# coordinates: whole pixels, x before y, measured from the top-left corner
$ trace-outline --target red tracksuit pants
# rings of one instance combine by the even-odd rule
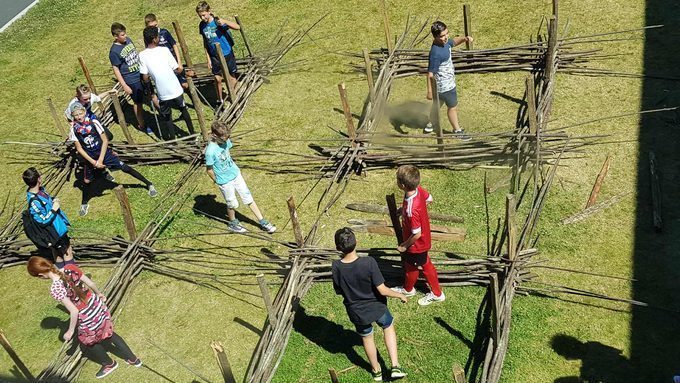
[[[408,253],[403,254],[403,263],[405,271],[405,279],[403,287],[408,291],[414,290],[413,289],[420,273],[419,267],[421,268],[425,278],[432,292],[436,296],[440,296],[442,292],[438,281],[438,277],[436,269],[432,263],[427,252],[414,254]]]

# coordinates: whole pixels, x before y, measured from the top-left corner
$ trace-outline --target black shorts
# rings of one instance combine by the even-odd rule
[[[181,109],[185,107],[184,97],[183,94],[173,99],[167,100],[159,100],[159,104],[160,108],[159,112],[161,116],[171,116],[172,109]]]
[[[402,260],[405,262],[417,267],[422,266],[426,263],[427,263],[428,257],[428,252],[423,252],[421,253],[404,253],[402,256]]]
[[[178,74],[176,74],[176,76],[179,81],[182,85],[187,83],[185,70],[182,70],[182,72]]]
[[[59,239],[51,248],[55,256],[62,256],[66,254],[71,245],[70,243],[70,239],[67,233],[60,237]]]
[[[132,89],[132,93],[130,94],[130,98],[132,99],[134,103],[139,105],[144,103],[144,87],[141,81],[136,83],[130,84],[126,84]]]
[[[232,50],[229,54],[225,55],[225,59],[227,66],[228,72],[234,77],[238,77],[238,70],[235,57]],[[213,75],[221,75],[222,73],[220,60],[218,57],[210,56],[212,71]]]
[[[103,162],[107,169],[112,170],[117,170],[122,169],[127,166],[121,161],[116,152],[115,152],[108,147]],[[92,181],[94,178],[95,172],[101,169],[96,169],[92,164],[87,161],[83,162],[83,177],[85,181]],[[94,159],[98,159],[100,155],[93,155],[93,153],[87,153]]]

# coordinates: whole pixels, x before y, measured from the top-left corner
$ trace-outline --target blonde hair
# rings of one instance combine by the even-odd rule
[[[197,4],[196,9],[196,13],[205,12],[210,12],[210,8],[209,4],[205,1],[201,1]]]
[[[144,19],[146,25],[148,26],[148,23],[155,21],[157,21],[157,18],[155,14],[151,13],[147,14]]]
[[[89,86],[85,84],[81,84],[76,87],[76,93],[77,97],[80,97],[84,95],[84,94],[91,93],[91,90]]]

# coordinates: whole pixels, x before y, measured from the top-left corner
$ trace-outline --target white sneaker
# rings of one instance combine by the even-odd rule
[[[87,204],[83,204],[80,206],[79,215],[80,217],[85,216],[88,214],[89,210],[89,203]]]
[[[402,287],[404,286],[400,286],[396,287],[391,287],[391,290],[395,292],[400,293],[408,297],[410,297],[416,295],[416,293],[415,289],[410,290],[412,291],[407,291],[407,290]]]
[[[152,183],[148,188],[148,194],[153,198],[157,196],[158,194],[157,190],[156,189]]]
[[[431,122],[428,122],[424,129],[423,130],[424,133],[432,133],[434,131],[433,126]]]
[[[426,295],[418,300],[419,305],[424,306],[432,304],[430,303],[438,302],[442,302],[445,300],[445,296],[443,291],[439,297],[435,296],[432,292],[428,292]]]

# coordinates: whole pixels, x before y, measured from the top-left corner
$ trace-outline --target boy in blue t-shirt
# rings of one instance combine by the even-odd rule
[[[179,51],[179,47],[171,33],[167,29],[158,27],[158,20],[155,14],[150,13],[145,16],[145,27],[154,27],[158,28],[159,36],[159,42],[158,46],[166,47],[170,52],[175,60],[177,61],[180,73],[176,75],[183,89],[188,89],[188,84],[184,72],[183,64],[180,59]]]
[[[227,203],[227,213],[229,221],[228,228],[233,231],[239,233],[243,233],[247,231],[235,216],[235,210],[239,205],[236,196],[237,191],[243,203],[249,206],[259,222],[261,229],[269,233],[275,233],[276,227],[264,218],[253,198],[241,174],[240,170],[230,155],[230,149],[233,145],[229,138],[232,130],[223,122],[215,120],[211,126],[212,140],[207,146],[205,150],[205,161],[207,173],[210,177],[218,186]]]
[[[472,42],[473,38],[470,36],[449,38],[449,32],[446,25],[440,21],[436,21],[431,25],[431,30],[434,40],[429,53],[427,99],[432,101],[434,87],[436,86],[439,102],[438,106],[433,104],[431,119],[438,113],[442,102],[447,104],[447,114],[449,121],[454,130],[454,134],[464,140],[470,140],[469,136],[465,135],[459,124],[457,113],[457,97],[454,68],[451,56],[451,48],[452,48],[464,42]],[[424,133],[430,133],[434,130],[430,121],[424,129]]]
[[[211,69],[216,81],[217,93],[220,103],[223,102],[222,79],[220,59],[215,44],[219,43],[227,65],[227,80],[235,90],[238,75],[236,61],[232,48],[233,44],[233,39],[228,29],[240,30],[240,26],[237,23],[221,19],[211,13],[209,4],[204,1],[200,1],[196,8],[196,12],[201,20],[199,24],[199,33],[203,37],[204,47],[206,52],[208,64]]]
[[[110,49],[109,58],[115,76],[125,92],[133,101],[133,107],[140,130],[144,131],[148,134],[154,134],[150,127],[145,127],[143,111],[144,90],[139,69],[140,66],[138,53],[131,39],[127,36],[125,26],[116,22],[111,25],[111,31],[114,41]]]

